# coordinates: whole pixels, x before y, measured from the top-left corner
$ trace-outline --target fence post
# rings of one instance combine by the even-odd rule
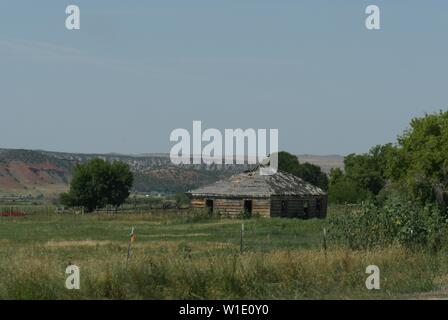
[[[130,235],[130,237],[128,245],[127,255],[126,264],[126,268],[127,270],[128,266],[131,254],[131,248],[132,244],[135,240],[134,228],[133,226]]]
[[[244,248],[244,223],[241,224],[240,242],[240,253],[243,254]]]
[[[327,247],[326,234],[326,229],[324,226],[323,231],[323,249],[326,256]]]

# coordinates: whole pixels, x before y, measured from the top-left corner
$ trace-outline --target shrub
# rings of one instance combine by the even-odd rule
[[[179,209],[183,207],[188,207],[189,203],[190,203],[190,199],[184,194],[186,193],[179,192],[174,195],[174,200],[176,204],[176,207]]]
[[[371,195],[368,190],[362,189],[358,187],[355,183],[345,178],[342,179],[330,185],[328,195],[328,199],[330,203],[335,204],[342,204],[347,203],[352,204],[359,203],[371,197]]]
[[[423,247],[429,248],[433,250],[439,250],[446,242],[447,220],[435,205],[428,205],[424,206],[420,205],[401,197],[388,199],[382,207],[369,202],[363,204],[361,208],[349,211],[342,215],[335,216],[330,219],[329,237],[338,243],[353,249],[364,249],[395,244],[399,244],[408,248]]]

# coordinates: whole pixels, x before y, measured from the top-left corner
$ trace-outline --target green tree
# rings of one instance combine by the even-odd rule
[[[400,160],[401,172],[392,178],[399,180],[406,184],[414,197],[422,202],[436,202],[442,207],[446,209],[448,202],[448,111],[442,111],[432,114],[427,114],[423,117],[419,118],[415,118],[411,121],[410,128],[398,139]]]
[[[422,117],[412,119],[410,126],[398,139],[396,144],[390,144],[375,146],[367,154],[350,154],[344,158],[345,172],[341,177],[340,173],[330,180],[330,191],[339,189],[343,187],[336,188],[337,183],[331,180],[338,179],[344,179],[356,186],[361,193],[366,191],[376,196],[381,195],[383,199],[393,189],[410,194],[414,200],[418,200],[422,203],[437,203],[442,210],[448,208],[448,111],[439,111],[441,112],[426,115]],[[388,189],[381,192],[388,185]]]
[[[296,175],[300,177],[306,181],[311,183],[316,186],[320,187],[321,189],[326,190],[328,189],[328,183],[329,183],[327,174],[324,173],[319,166],[306,162],[304,163],[299,165],[298,171]]]
[[[341,181],[344,177],[344,172],[339,168],[332,168],[331,170],[330,168],[329,181],[330,186],[335,184]]]
[[[64,205],[68,207],[73,207],[74,205],[74,201],[71,196],[71,194],[67,192],[68,193],[62,193],[59,197],[59,202]]]
[[[278,169],[282,171],[290,173],[295,175],[298,173],[299,167],[299,161],[297,157],[298,156],[296,156],[284,151],[282,151],[278,153]]]
[[[358,203],[367,199],[370,197],[371,193],[365,189],[359,187],[356,182],[348,178],[340,168],[333,168],[330,172],[328,195],[330,203],[341,204],[348,203],[352,204],[354,203]]]
[[[110,164],[108,184],[108,192],[106,192],[106,196],[108,204],[117,207],[124,203],[128,197],[130,193],[130,189],[133,184],[133,175],[129,167],[126,163],[119,161],[115,161]]]
[[[343,178],[334,183],[329,185],[328,198],[330,203],[337,204],[343,204],[347,203],[352,204],[359,203],[369,198],[371,194],[367,190],[361,189],[353,182],[349,180],[345,177],[341,177]]]
[[[345,173],[348,179],[357,184],[360,189],[368,190],[374,194],[378,194],[380,190],[384,187],[386,181],[385,181],[379,159],[375,153],[377,149],[372,149],[370,153],[361,155],[351,154],[345,157],[344,162]]]
[[[190,201],[188,197],[184,194],[186,193],[179,192],[174,195],[174,199],[176,204],[176,206],[179,210],[182,206],[188,205]]]
[[[116,207],[121,205],[129,195],[133,182],[133,176],[128,165],[122,162],[118,161],[111,163],[101,159],[97,158],[75,166],[69,192],[61,195],[60,198],[61,203],[67,206],[81,206],[85,208],[87,212],[91,212],[97,208],[101,208],[107,205],[111,205]]]
[[[328,176],[323,172],[319,166],[306,162],[301,164],[296,156],[284,151],[278,152],[278,169],[282,171],[290,173],[297,176],[310,183],[319,187],[324,190],[328,190]]]

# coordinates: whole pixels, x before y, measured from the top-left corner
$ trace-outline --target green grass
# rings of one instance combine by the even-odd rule
[[[446,261],[443,254],[435,256],[422,252],[409,252],[399,247],[394,247],[368,251],[355,251],[338,248],[329,243],[327,252],[322,251],[322,229],[326,224],[326,220],[270,219],[259,218],[245,219],[208,218],[190,213],[168,213],[155,212],[146,214],[92,215],[31,215],[21,218],[0,217],[0,298],[7,299],[218,299],[264,298],[268,299],[397,298],[443,287]],[[371,264],[379,265],[381,272],[381,290],[372,293],[365,288],[365,268]],[[65,290],[65,268],[71,262],[81,268],[81,290]],[[135,227],[137,239],[133,246],[130,264],[126,269],[127,246],[131,227]],[[245,224],[244,255],[239,254],[241,222]],[[342,214],[340,209],[332,208],[329,214]]]
[[[93,240],[102,241],[106,240],[119,242],[126,241],[131,228],[135,227],[139,242],[158,242],[162,241],[173,242],[188,242],[199,243],[211,242],[239,248],[241,223],[245,224],[245,246],[247,250],[256,251],[272,250],[278,248],[318,248],[321,244],[322,239],[321,232],[323,224],[323,220],[317,220],[257,219],[240,220],[236,219],[201,219],[197,222],[193,218],[172,215],[168,217],[145,215],[134,216],[118,215],[82,216],[53,215],[49,216],[32,216],[21,218],[3,217],[0,221],[0,239],[12,242],[18,242],[22,245],[37,244],[45,245],[48,241],[72,241]]]

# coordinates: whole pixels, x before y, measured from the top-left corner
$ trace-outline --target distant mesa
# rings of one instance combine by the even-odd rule
[[[157,153],[153,154],[127,155],[115,153],[101,154],[87,154],[60,152],[55,152],[40,150],[8,149],[0,149],[0,194],[37,195],[53,196],[67,190],[75,163],[86,161],[97,156],[107,160],[120,160],[126,162],[131,168],[135,176],[134,188],[135,192],[147,193],[151,192],[166,193],[182,192],[203,186],[249,169],[250,165],[184,165],[178,166],[171,163],[169,154]],[[309,162],[320,166],[326,173],[332,168],[343,166],[343,157],[336,155],[321,156],[313,155],[299,155],[299,162]]]

